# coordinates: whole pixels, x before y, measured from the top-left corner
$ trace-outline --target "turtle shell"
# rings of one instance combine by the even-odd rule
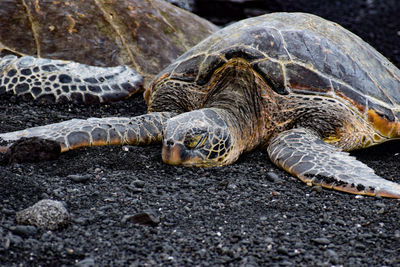
[[[66,1],[8,0],[0,2],[0,56],[14,54],[19,56],[28,55],[45,58],[71,60],[90,65],[103,66],[129,65],[149,80],[183,53],[218,29],[216,26],[201,18],[161,0],[144,1],[140,0],[111,0],[107,1],[87,0]]]
[[[323,19],[314,15],[301,13],[274,13],[244,20],[229,26],[215,33],[185,53],[166,69],[155,79],[154,84],[170,79],[183,81],[194,84],[201,90],[207,89],[201,86],[207,83],[215,70],[231,59],[239,57],[247,60],[252,66],[265,80],[277,94],[318,94],[343,99],[367,116],[370,109],[389,121],[398,121],[400,117],[398,110],[400,103],[400,71],[383,56],[368,44],[354,34],[335,23]]]

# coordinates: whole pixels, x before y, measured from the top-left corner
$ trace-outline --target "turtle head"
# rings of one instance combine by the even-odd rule
[[[164,131],[164,136],[162,152],[163,161],[168,164],[174,165],[197,166],[219,166],[228,164],[236,160],[240,153],[235,153],[234,145],[235,141],[223,116],[213,109],[202,109],[181,114],[169,120]]]

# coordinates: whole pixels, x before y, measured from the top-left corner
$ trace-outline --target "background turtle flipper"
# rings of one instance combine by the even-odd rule
[[[142,145],[158,143],[162,141],[162,132],[164,123],[174,114],[166,112],[152,113],[130,118],[111,117],[105,118],[74,119],[48,125],[29,128],[24,130],[0,134],[0,141],[14,143],[21,138],[25,138],[37,137],[45,140],[56,141],[61,147],[61,152],[65,152],[76,148],[92,146],[119,145],[129,144],[132,145]]]
[[[117,101],[128,97],[133,94],[143,90],[143,77],[135,71],[127,66],[107,67],[99,67],[86,65],[71,61],[36,58],[30,56],[18,57],[10,55],[0,59],[0,93],[11,92],[24,98],[37,100],[47,103],[100,103]]]
[[[295,128],[281,133],[272,139],[270,144],[267,150],[270,158],[276,165],[284,169],[309,185],[320,185],[323,187],[356,194],[387,197],[400,198],[400,184],[395,183],[384,179],[375,174],[373,170],[346,152],[340,151],[340,149],[324,142],[312,131],[304,128]]]

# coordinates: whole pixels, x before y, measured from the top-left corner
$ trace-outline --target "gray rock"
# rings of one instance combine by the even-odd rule
[[[61,202],[48,199],[40,201],[34,205],[17,213],[15,219],[18,224],[24,224],[31,225],[42,228],[52,230],[60,229],[68,224],[70,216],[67,210]]]

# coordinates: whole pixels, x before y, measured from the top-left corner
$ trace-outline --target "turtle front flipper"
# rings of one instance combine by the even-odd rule
[[[15,151],[22,150],[26,151],[31,146],[34,154],[38,154],[38,159],[43,151],[37,150],[37,139],[52,141],[49,145],[59,144],[61,153],[66,151],[83,147],[113,145],[123,145],[127,144],[134,145],[144,145],[158,143],[162,142],[162,137],[163,128],[167,120],[175,114],[168,112],[156,112],[135,117],[129,118],[114,117],[104,118],[74,119],[48,125],[29,128],[24,130],[0,134],[0,141],[11,143],[10,149]],[[24,146],[23,147],[13,148],[13,144]],[[22,138],[22,142],[17,141]]]
[[[143,77],[133,70],[126,66],[108,67],[102,67],[90,66],[71,61],[36,58],[29,56],[19,57],[11,55],[0,58],[0,93],[9,92],[27,99],[33,99],[48,103],[98,103],[111,102],[120,100],[126,98],[135,93],[143,90]]]
[[[296,128],[280,133],[272,139],[267,150],[270,158],[275,164],[297,177],[301,180],[309,185],[319,185],[323,187],[356,194],[387,197],[396,198],[400,198],[400,184],[395,183],[384,179],[375,174],[373,170],[352,156],[331,145],[326,143],[312,131],[304,128]]]

